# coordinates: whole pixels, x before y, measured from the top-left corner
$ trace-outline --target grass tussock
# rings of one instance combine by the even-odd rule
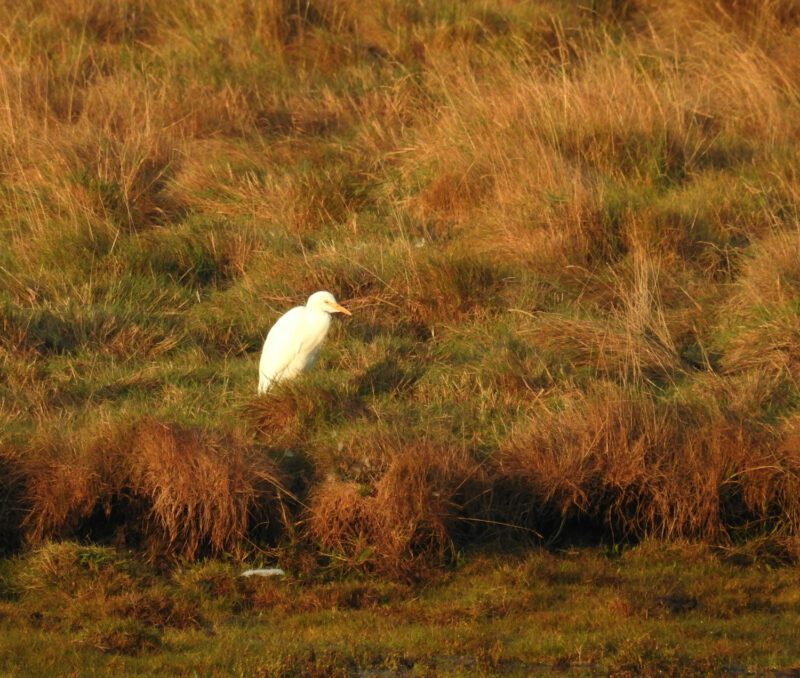
[[[514,434],[497,460],[500,483],[508,485],[511,514],[547,533],[575,521],[600,527],[621,538],[655,535],[666,538],[726,539],[738,529],[756,524],[777,525],[790,531],[796,529],[800,512],[794,496],[799,476],[798,458],[786,449],[775,435],[749,430],[743,422],[728,421],[697,406],[659,404],[622,389],[608,388],[588,396],[577,396],[564,402],[557,411],[543,411]]]
[[[452,556],[456,535],[463,534],[470,528],[462,522],[468,517],[467,503],[478,495],[476,488],[484,478],[481,469],[470,462],[463,453],[427,446],[398,446],[389,457],[384,471],[379,473],[371,486],[331,477],[323,481],[311,494],[306,523],[308,534],[335,557],[345,559],[350,566],[367,566],[386,573],[406,575],[420,573],[420,569],[436,561]]]
[[[300,381],[295,383],[287,382],[282,383],[270,391],[245,401],[242,406],[242,412],[252,427],[256,431],[273,447],[288,447],[303,446],[307,438],[305,434],[310,428],[324,422],[329,423],[356,417],[363,413],[363,407],[356,399],[349,384],[342,388],[330,383],[312,383]]]
[[[119,545],[138,545],[154,556],[171,555],[193,558],[202,553],[231,553],[243,547],[248,536],[276,534],[282,521],[279,473],[269,459],[250,450],[234,439],[217,436],[204,436],[198,432],[149,419],[124,430],[113,427],[84,445],[77,441],[41,443],[27,452],[25,459],[19,461],[25,481],[23,500],[26,510],[24,528],[27,541],[35,544],[52,538],[87,536],[108,539]]]
[[[736,294],[723,309],[726,332],[724,349],[723,368],[729,372],[756,371],[780,376],[796,384],[800,378],[800,343],[800,326],[798,322],[798,300],[800,296],[800,230],[794,228],[787,231],[779,231],[762,240],[744,263],[742,273],[737,281]]]

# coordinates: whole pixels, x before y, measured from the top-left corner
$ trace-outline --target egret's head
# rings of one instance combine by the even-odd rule
[[[337,303],[335,298],[330,292],[324,291],[320,291],[311,295],[306,303],[306,307],[313,310],[323,311],[331,314],[336,313],[343,313],[349,316],[353,314]]]

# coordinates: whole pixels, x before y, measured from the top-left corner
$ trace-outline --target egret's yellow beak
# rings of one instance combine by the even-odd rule
[[[352,313],[348,310],[342,306],[337,303],[333,303],[331,307],[335,310],[334,311],[342,313],[348,316],[352,316]]]

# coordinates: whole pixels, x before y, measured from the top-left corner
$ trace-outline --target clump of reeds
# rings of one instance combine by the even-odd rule
[[[233,437],[204,433],[152,420],[146,420],[132,426],[112,427],[87,442],[60,440],[40,441],[17,457],[24,485],[22,498],[25,509],[23,531],[31,544],[58,537],[92,536],[114,542],[142,546],[154,556],[175,555],[191,558],[202,552],[219,553],[241,551],[249,538],[278,533],[283,518],[281,484],[276,466],[260,451],[252,450]]]
[[[795,530],[800,508],[790,489],[798,484],[798,459],[783,452],[778,436],[766,429],[759,429],[699,405],[664,402],[609,385],[588,395],[577,394],[565,400],[559,410],[540,412],[514,434],[497,459],[497,481],[506,489],[497,495],[508,500],[506,521],[523,521],[550,535],[569,524],[591,524],[618,538],[637,538],[652,535],[668,538],[728,539],[737,526],[747,523],[772,524]]]
[[[329,477],[312,490],[306,517],[307,534],[322,546],[324,551],[353,565],[372,567],[383,572],[406,575],[413,574],[428,565],[445,560],[453,555],[454,539],[469,528],[464,522],[470,511],[467,504],[480,496],[484,477],[481,466],[472,463],[464,453],[456,450],[439,448],[421,443],[416,445],[396,446],[384,469],[371,486]]]

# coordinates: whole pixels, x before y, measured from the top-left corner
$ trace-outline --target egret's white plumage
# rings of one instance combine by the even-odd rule
[[[334,313],[351,314],[348,310],[338,304],[332,294],[326,291],[319,291],[310,296],[305,306],[294,307],[279,318],[270,330],[265,341],[260,359],[258,392],[263,393],[270,389],[272,385],[281,380],[291,378],[313,365],[331,322],[330,315]]]

